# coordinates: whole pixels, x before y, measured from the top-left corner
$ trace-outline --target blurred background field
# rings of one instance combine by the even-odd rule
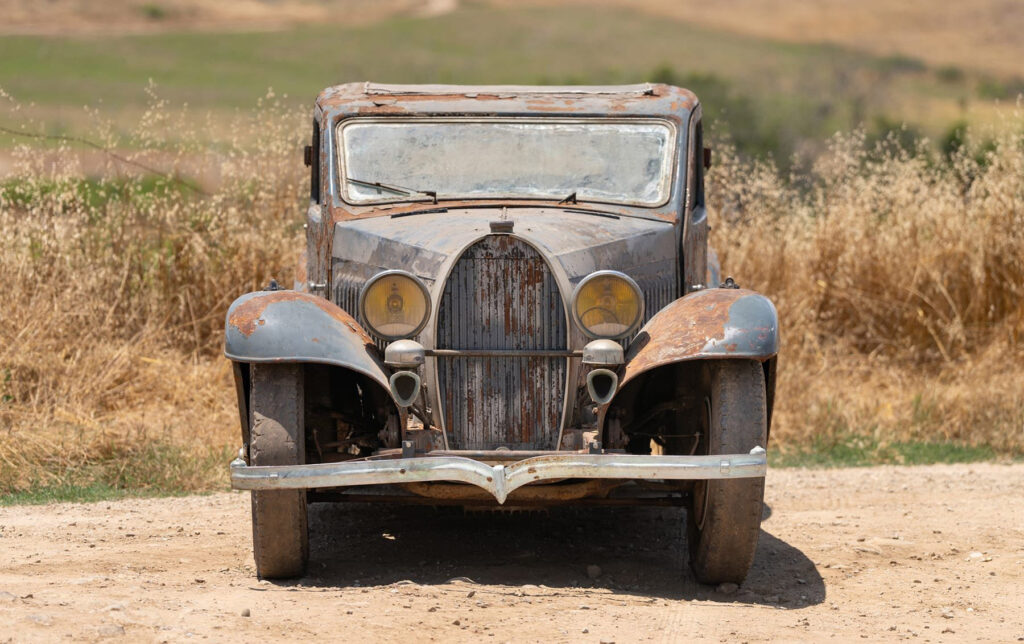
[[[1011,1],[987,0],[938,9],[928,1],[777,3],[766,0],[597,2],[435,2],[346,0],[212,3],[195,0],[85,2],[5,0],[0,35],[0,270],[8,287],[0,313],[0,499],[15,500],[206,490],[226,485],[224,463],[239,441],[229,369],[220,354],[224,310],[235,296],[277,277],[288,283],[299,247],[305,180],[300,158],[312,99],[323,86],[353,80],[472,83],[624,83],[651,80],[687,85],[702,97],[717,157],[710,178],[713,233],[726,273],[774,298],[782,315],[784,339],[772,456],[777,464],[923,462],[1021,456],[1024,450],[1024,122],[1017,96],[1024,88],[1024,11]]]
[[[419,2],[347,0],[214,3],[191,0],[115,0],[108,2],[7,0],[0,71],[3,88],[31,108],[52,132],[88,130],[90,119],[82,108],[92,105],[127,126],[145,105],[143,89],[151,78],[169,102],[212,115],[219,129],[231,129],[234,109],[250,107],[268,88],[302,106],[325,85],[345,80],[377,78],[400,82],[531,83],[616,83],[656,79],[681,83],[699,92],[720,133],[729,133],[743,150],[773,154],[786,165],[793,151],[806,158],[820,152],[831,133],[863,126],[875,138],[897,130],[905,139],[918,133],[942,141],[967,122],[976,126],[998,123],[999,102],[1012,104],[1024,87],[1024,10],[1011,1],[977,0],[965,8],[935,9],[930,2],[911,3],[902,13],[877,0],[855,4],[826,0],[816,14],[799,2],[782,5],[764,0],[731,0],[714,3],[637,0],[633,2]]]

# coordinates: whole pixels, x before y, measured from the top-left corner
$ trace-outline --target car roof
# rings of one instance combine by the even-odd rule
[[[357,115],[445,115],[460,114],[523,115],[656,116],[684,122],[698,103],[697,97],[689,90],[669,85],[653,83],[605,86],[447,85],[415,84],[386,84],[370,82],[360,82],[327,87],[317,97],[317,108],[333,117]]]

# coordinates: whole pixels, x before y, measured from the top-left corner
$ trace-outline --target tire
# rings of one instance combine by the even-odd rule
[[[687,513],[687,537],[691,567],[698,581],[708,584],[742,583],[752,565],[760,531],[765,479],[759,478],[717,479],[697,482]],[[710,388],[706,403],[708,418],[707,427],[700,451],[709,454],[745,454],[756,446],[764,447],[766,443],[766,398],[764,373],[760,362],[744,360],[723,360],[710,363]]]
[[[252,416],[249,449],[250,465],[301,465],[304,461],[304,425],[303,366],[291,364],[254,364],[252,370],[250,407]],[[299,577],[305,573],[309,553],[308,543],[306,490],[271,490],[251,492],[254,559],[258,578],[275,579]]]

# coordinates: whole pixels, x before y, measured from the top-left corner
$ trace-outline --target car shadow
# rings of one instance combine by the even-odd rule
[[[763,523],[754,564],[744,584],[738,590],[698,584],[687,565],[684,509],[660,507],[565,507],[507,513],[431,507],[316,503],[309,507],[311,555],[308,575],[294,584],[337,587],[379,586],[408,581],[423,585],[447,584],[453,580],[508,586],[532,586],[552,588],[591,588],[665,599],[698,599],[761,604],[796,608],[823,603],[826,593],[824,583],[814,564],[800,550],[769,533],[770,522]]]

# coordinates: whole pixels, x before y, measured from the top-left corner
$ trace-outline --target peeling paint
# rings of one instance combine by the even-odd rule
[[[228,323],[246,337],[251,336],[255,331],[257,326],[265,325],[265,321],[262,317],[267,308],[279,303],[301,301],[313,304],[358,335],[368,344],[372,344],[372,339],[356,322],[349,314],[328,300],[301,292],[284,290],[286,291],[268,291],[247,300],[233,309],[228,319]]]
[[[620,383],[620,391],[635,377],[656,367],[684,360],[702,358],[743,357],[765,361],[778,353],[778,319],[774,307],[768,299],[754,291],[739,289],[707,289],[690,294],[671,303],[654,316],[631,343],[626,358],[626,363]]]

